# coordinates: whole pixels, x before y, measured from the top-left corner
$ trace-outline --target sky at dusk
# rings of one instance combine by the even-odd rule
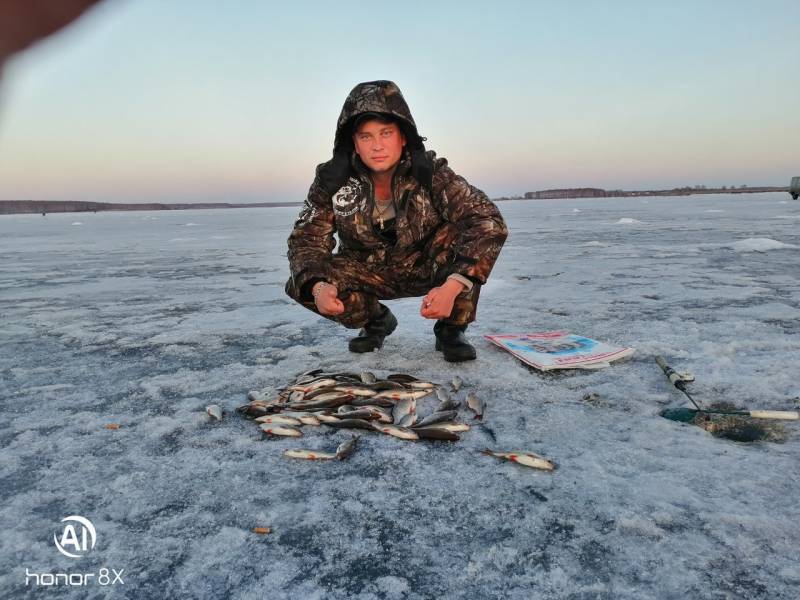
[[[799,1],[547,2],[530,1],[318,2],[109,0],[73,26],[12,60],[6,67],[0,88],[0,199],[79,200],[122,202],[209,202],[302,201],[318,164],[330,158],[336,120],[347,93],[359,82],[380,79],[395,80],[407,100],[428,148],[447,158],[454,169],[493,198],[555,187],[664,188],[686,185],[788,185],[791,176],[800,174],[800,10]]]

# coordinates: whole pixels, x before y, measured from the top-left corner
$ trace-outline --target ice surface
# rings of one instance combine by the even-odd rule
[[[800,582],[800,426],[787,422],[788,442],[744,444],[714,438],[699,428],[661,419],[658,410],[685,402],[652,361],[656,353],[697,376],[691,388],[700,402],[727,400],[741,407],[798,410],[800,341],[800,203],[785,203],[783,194],[500,202],[511,231],[468,334],[479,350],[477,362],[449,365],[433,348],[432,324],[418,316],[419,298],[389,301],[401,324],[377,354],[353,355],[346,350],[351,332],[292,303],[285,295],[287,239],[297,208],[80,215],[82,227],[71,227],[76,215],[25,215],[0,217],[0,526],[0,597],[106,597],[104,589],[45,591],[25,587],[25,568],[45,572],[95,572],[102,566],[125,569],[125,583],[114,598],[346,598],[797,599]],[[443,383],[457,373],[467,382],[459,397],[473,390],[487,400],[486,425],[466,433],[458,444],[412,443],[367,433],[351,460],[319,464],[282,459],[283,448],[305,447],[331,451],[350,433],[307,427],[303,440],[262,440],[256,425],[233,412],[250,390],[264,390],[314,366],[348,371],[407,372]],[[481,338],[486,333],[563,329],[638,350],[633,358],[604,370],[539,374]],[[90,517],[98,530],[98,546],[79,561],[60,556],[51,540],[63,517],[74,514]],[[560,465],[555,473],[538,472],[478,454],[485,447],[537,451]],[[204,409],[214,402],[227,411],[222,422],[211,422]],[[272,526],[269,536],[251,533],[254,526]],[[430,410],[437,401],[425,398],[419,409]]]

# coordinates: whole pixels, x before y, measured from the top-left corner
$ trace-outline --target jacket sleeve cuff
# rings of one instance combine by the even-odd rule
[[[464,285],[464,289],[461,293],[471,291],[473,286],[473,282],[469,279],[461,274],[454,273],[449,275],[447,279],[453,279]]]

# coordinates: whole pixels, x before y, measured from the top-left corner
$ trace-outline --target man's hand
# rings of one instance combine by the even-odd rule
[[[462,292],[465,286],[454,279],[449,279],[441,286],[431,289],[423,299],[420,313],[424,318],[433,319],[440,319],[449,317],[453,309],[454,300],[458,294]]]
[[[344,313],[344,305],[338,298],[338,291],[335,285],[324,282],[317,282],[312,289],[312,294],[315,299],[315,303],[320,313],[324,315],[332,316]]]

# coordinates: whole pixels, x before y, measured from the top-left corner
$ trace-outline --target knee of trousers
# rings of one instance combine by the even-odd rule
[[[346,327],[355,329],[364,327],[379,310],[379,303],[377,297],[363,292],[351,291],[340,294],[339,298],[344,305],[345,311],[339,315],[325,315],[319,312],[314,300],[301,299],[290,278],[285,287],[286,294],[305,308],[327,319],[338,323]]]
[[[339,295],[339,298],[343,303],[345,310],[341,315],[335,315],[333,319],[348,328],[362,328],[380,311],[378,298],[374,295],[359,291],[349,291]]]

